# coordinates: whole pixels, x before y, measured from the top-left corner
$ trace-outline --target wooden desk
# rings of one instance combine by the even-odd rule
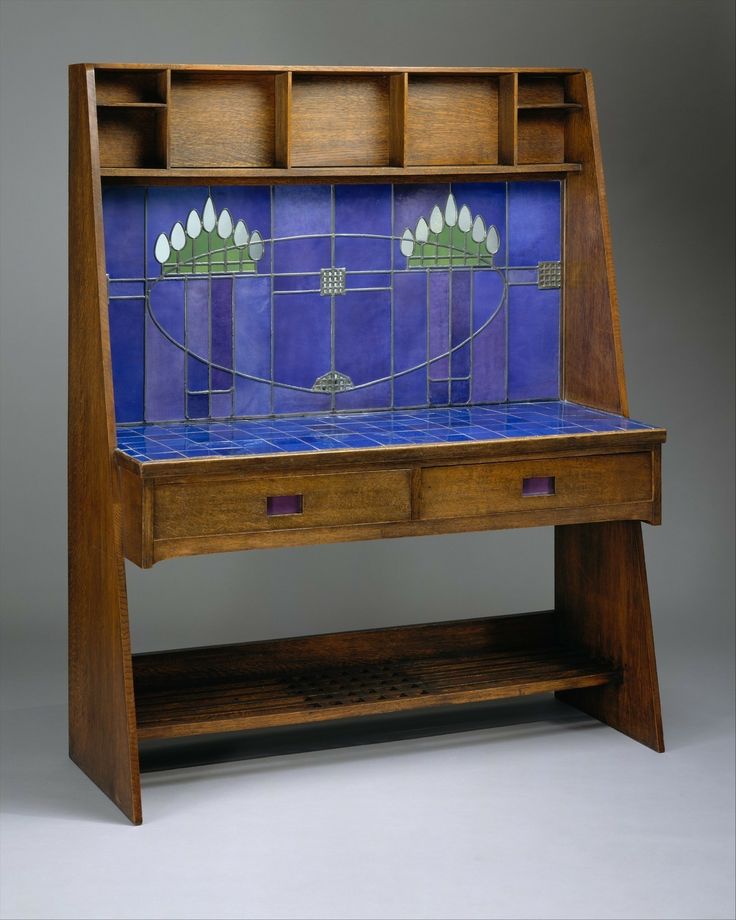
[[[629,420],[591,77],[578,70],[223,67],[81,63],[70,68],[70,423],[69,427],[70,755],[135,824],[141,821],[138,740],[319,721],[549,692],[661,752],[663,740],[640,522],[660,524],[660,452],[664,430]],[[555,525],[555,609],[547,612],[131,656],[123,558],[145,568],[176,555],[543,525]]]

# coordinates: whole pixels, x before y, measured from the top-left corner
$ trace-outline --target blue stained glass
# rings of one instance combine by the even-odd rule
[[[277,416],[287,414],[548,399],[559,396],[560,291],[542,288],[555,283],[561,232],[561,184],[555,180],[524,183],[465,183],[320,185],[106,188],[103,194],[105,237],[110,285],[110,331],[117,418],[120,423]],[[133,329],[124,318],[136,316]]]

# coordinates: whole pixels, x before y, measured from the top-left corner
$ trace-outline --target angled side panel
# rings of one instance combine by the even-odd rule
[[[568,101],[580,104],[584,108],[568,116],[566,135],[566,161],[581,162],[583,170],[567,178],[565,238],[564,342],[563,386],[565,399],[626,415],[628,409],[620,334],[618,306],[596,109],[591,75],[586,72],[566,77],[566,93]]]
[[[69,417],[68,470],[69,598],[69,709],[71,758],[118,806],[134,824],[141,823],[140,787],[131,657],[117,480],[112,462],[115,438],[108,327],[93,68],[76,64],[70,70],[69,301]]]
[[[659,752],[664,750],[663,731],[643,544],[640,523],[624,521],[555,527],[555,607],[562,638],[584,650],[593,657],[603,659],[623,670],[622,682],[598,688],[564,691],[557,694],[559,698]]]

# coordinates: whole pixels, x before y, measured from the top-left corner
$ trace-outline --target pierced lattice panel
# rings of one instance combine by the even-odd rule
[[[398,665],[367,665],[346,669],[326,669],[297,675],[286,685],[289,693],[301,699],[310,709],[317,709],[415,697],[426,695],[430,692],[428,686],[421,680],[413,676]]]

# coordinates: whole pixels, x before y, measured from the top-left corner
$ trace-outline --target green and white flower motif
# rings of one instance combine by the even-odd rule
[[[186,275],[240,273],[253,273],[257,271],[256,263],[263,257],[265,248],[261,234],[256,230],[250,234],[244,221],[239,219],[235,224],[231,215],[226,208],[217,214],[212,200],[209,196],[200,215],[195,209],[191,210],[184,224],[177,222],[168,236],[162,232],[157,238],[154,249],[155,258],[162,265],[162,275]]]
[[[494,267],[494,258],[500,247],[500,236],[495,226],[486,227],[482,216],[478,215],[474,218],[466,204],[458,209],[454,196],[450,193],[443,211],[438,204],[434,206],[428,220],[420,216],[414,231],[406,227],[400,242],[400,251],[408,260],[408,268],[455,267]]]

